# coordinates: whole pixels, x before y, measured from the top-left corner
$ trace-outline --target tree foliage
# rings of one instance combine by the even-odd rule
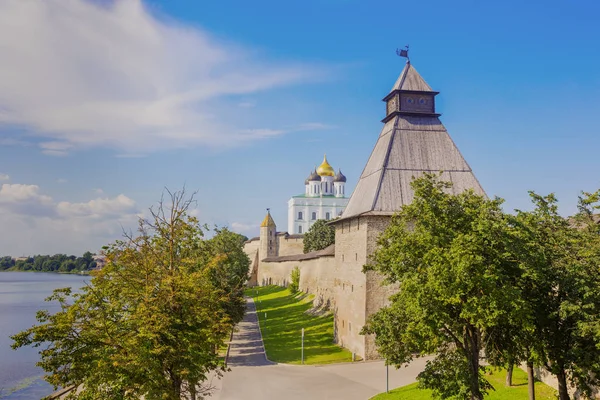
[[[96,268],[97,264],[93,257],[95,255],[87,250],[80,258],[73,255],[69,256],[65,254],[45,255],[37,255],[23,259],[16,260],[9,256],[0,257],[0,271],[8,270],[15,271],[55,272],[85,272]]]
[[[300,279],[300,270],[298,266],[297,266],[292,269],[291,274],[290,280],[289,289],[292,294],[297,293],[299,289]]]
[[[506,259],[506,226],[498,199],[489,200],[468,190],[456,196],[448,194],[449,183],[439,181],[436,175],[428,175],[412,182],[415,193],[413,203],[405,207],[393,217],[390,225],[378,240],[379,247],[367,268],[382,273],[389,283],[399,283],[400,291],[391,298],[392,303],[372,316],[363,332],[376,334],[376,342],[382,355],[392,364],[399,366],[410,361],[414,354],[438,353],[437,359],[427,363],[426,371],[419,376],[420,385],[431,389],[440,398],[482,399],[488,385],[484,384],[483,371],[479,361],[479,355],[485,330],[498,324],[500,320],[520,319],[522,304],[520,293],[512,284],[517,266],[515,262]]]
[[[363,330],[364,334],[376,334],[375,340],[380,352],[391,364],[399,366],[410,361],[414,354],[438,354],[418,377],[420,385],[432,389],[438,398],[481,399],[490,386],[484,378],[479,360],[480,351],[484,348],[490,364],[508,366],[522,361],[544,367],[558,378],[560,400],[569,399],[567,388],[569,381],[583,394],[590,395],[591,386],[600,384],[600,229],[594,216],[600,193],[586,194],[580,199],[579,213],[573,220],[560,217],[553,194],[545,197],[531,193],[535,210],[512,215],[502,212],[500,199],[489,200],[470,191],[454,195],[448,193],[449,183],[439,181],[437,175],[427,175],[412,182],[415,193],[414,201],[396,214],[378,242],[379,246],[366,269],[380,272],[388,283],[399,284],[399,291],[390,299],[392,303],[371,316]]]
[[[519,240],[515,257],[519,259],[523,274],[520,283],[523,295],[529,305],[534,328],[533,335],[525,336],[530,339],[523,344],[519,331],[515,332],[513,343],[521,343],[521,352],[526,351],[535,358],[535,362],[557,377],[559,385],[559,396],[561,400],[569,399],[568,388],[570,382],[586,395],[591,395],[593,385],[600,385],[600,342],[597,329],[600,317],[600,230],[593,214],[598,200],[598,193],[584,194],[579,203],[579,213],[571,220],[559,215],[555,195],[541,196],[531,192],[531,196],[535,209],[529,212],[518,211],[512,222]]]
[[[321,250],[335,243],[335,228],[324,220],[321,219],[316,221],[304,235],[303,243],[304,245],[304,253]]]
[[[37,316],[39,324],[12,337],[14,348],[29,345],[41,348],[39,365],[47,372],[46,379],[55,386],[79,386],[84,390],[72,396],[82,399],[154,399],[179,400],[183,397],[194,399],[200,397],[211,389],[203,383],[211,371],[224,371],[224,366],[216,351],[240,316],[238,307],[242,299],[240,288],[247,276],[247,261],[240,253],[240,237],[226,230],[219,230],[211,240],[203,240],[204,230],[198,226],[198,221],[186,213],[192,199],[186,199],[183,191],[171,195],[170,204],[161,204],[157,210],[151,210],[152,220],[140,220],[137,236],[129,235],[106,248],[107,265],[101,271],[95,271],[90,284],[79,293],[72,293],[70,289],[58,289],[48,300],[60,302],[61,311],[53,315],[41,310]]]

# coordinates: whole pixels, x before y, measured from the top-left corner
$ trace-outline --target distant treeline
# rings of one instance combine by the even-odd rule
[[[10,256],[0,257],[0,271],[27,271],[50,272],[77,272],[88,271],[96,268],[97,263],[94,259],[94,254],[88,251],[84,253],[80,258],[73,255],[69,256],[64,254],[46,255],[38,255],[26,258],[14,259]]]

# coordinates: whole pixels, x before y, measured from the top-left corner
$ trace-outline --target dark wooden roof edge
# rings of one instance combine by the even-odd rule
[[[302,234],[290,234],[287,232],[278,232],[277,231],[276,236],[285,236],[285,239],[300,239],[304,237],[304,235]],[[255,241],[260,240],[260,236],[258,237],[254,237],[246,241],[245,243],[249,243]]]
[[[262,260],[264,262],[273,262],[296,261],[302,261],[320,258],[323,257],[328,257],[335,256],[335,243],[326,248],[321,250],[308,253],[304,254],[291,255],[287,256],[269,257]]]
[[[403,111],[399,110],[401,111],[394,111],[387,116],[383,119],[382,118],[381,122],[386,123],[397,115],[417,116],[418,117],[431,117],[438,118],[443,114],[437,113],[422,112],[414,111]]]
[[[431,94],[435,96],[436,96],[441,92],[437,91],[429,91],[411,90],[397,89],[393,89],[387,96],[382,99],[382,101],[386,102],[387,101],[396,94],[399,93],[420,94]]]
[[[328,222],[328,224],[335,225],[340,222],[344,221],[344,222],[352,219],[361,217],[370,216],[387,216],[392,217],[395,213],[396,212],[382,211],[369,211],[358,214],[346,217],[341,217],[335,220]]]

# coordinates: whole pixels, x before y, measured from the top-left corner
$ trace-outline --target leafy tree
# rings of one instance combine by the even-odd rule
[[[297,266],[292,269],[291,274],[290,280],[289,289],[291,293],[297,293],[299,289],[300,279],[300,270],[298,266]]]
[[[590,396],[594,385],[600,384],[600,337],[596,336],[592,327],[600,325],[600,230],[592,214],[599,197],[598,193],[587,194],[580,199],[579,213],[573,221],[558,215],[557,201],[554,195],[542,196],[530,193],[536,209],[530,212],[518,212],[514,220],[522,243],[521,252],[517,254],[524,272],[524,297],[532,310],[536,338],[527,345],[537,357],[537,362],[557,377],[560,400],[569,400],[568,387],[569,381],[585,394]]]
[[[6,270],[13,267],[14,265],[14,261],[11,256],[0,257],[0,270]]]
[[[222,306],[226,311],[234,325],[243,319],[245,311],[246,305],[243,295],[245,284],[248,278],[250,263],[250,259],[243,250],[244,242],[247,242],[247,237],[231,231],[226,228],[215,228],[215,234],[211,239],[204,242],[205,249],[204,254],[209,258],[204,261],[209,263],[211,258],[217,261],[210,274],[213,285],[223,291],[225,295],[221,302]]]
[[[93,256],[94,256],[91,252],[87,251],[86,251],[81,258],[85,264],[86,265],[88,265],[94,261]]]
[[[321,219],[316,221],[304,235],[303,243],[304,245],[304,253],[321,250],[335,243],[335,231],[334,227],[327,223],[327,221]]]
[[[58,289],[49,299],[60,303],[62,310],[53,315],[43,311],[37,314],[39,324],[12,337],[14,348],[28,345],[43,346],[39,365],[47,372],[46,379],[55,386],[81,386],[82,392],[73,396],[83,399],[157,399],[166,400],[195,399],[209,390],[202,384],[210,371],[222,371],[224,367],[215,350],[221,346],[232,325],[232,318],[222,306],[225,299],[232,299],[224,288],[215,284],[215,271],[223,271],[223,261],[228,255],[215,255],[216,241],[207,245],[202,239],[204,232],[187,212],[191,199],[186,199],[183,192],[172,194],[170,206],[161,203],[157,210],[151,210],[151,221],[140,220],[138,236],[126,235],[124,239],[106,247],[107,264],[102,270],[93,272],[91,284],[83,288],[81,293],[72,293],[70,289]]]
[[[389,226],[380,237],[371,263],[364,269],[380,272],[385,278],[387,284],[399,284],[399,291],[390,298],[391,304],[372,315],[363,329],[362,334],[376,334],[375,340],[380,353],[389,363],[398,367],[411,361],[414,354],[437,354],[436,358],[428,363],[418,378],[421,387],[433,389],[434,395],[440,398],[480,399],[491,386],[485,380],[479,358],[485,332],[505,321],[522,321],[524,306],[519,290],[512,284],[519,272],[518,264],[506,256],[508,245],[508,225],[500,207],[501,199],[489,200],[469,190],[455,196],[447,193],[451,183],[438,181],[437,175],[429,174],[412,182],[415,195],[413,202],[394,215]]]

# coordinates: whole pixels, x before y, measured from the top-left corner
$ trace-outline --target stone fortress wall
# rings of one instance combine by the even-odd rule
[[[377,238],[387,225],[390,217],[363,217],[343,222],[336,226],[336,244],[320,251],[303,254],[303,239],[296,234],[291,238],[278,233],[278,256],[262,258],[259,253],[259,237],[246,242],[245,250],[252,260],[252,270],[249,285],[254,286],[276,285],[285,286],[289,284],[292,271],[297,266],[300,271],[300,290],[315,296],[315,306],[329,308],[334,314],[334,333],[336,342],[364,359],[377,359],[378,355],[372,338],[359,333],[371,313],[375,312],[386,303],[394,288],[383,285],[379,276],[371,272],[363,273],[363,267],[367,262],[367,254],[375,248]]]

